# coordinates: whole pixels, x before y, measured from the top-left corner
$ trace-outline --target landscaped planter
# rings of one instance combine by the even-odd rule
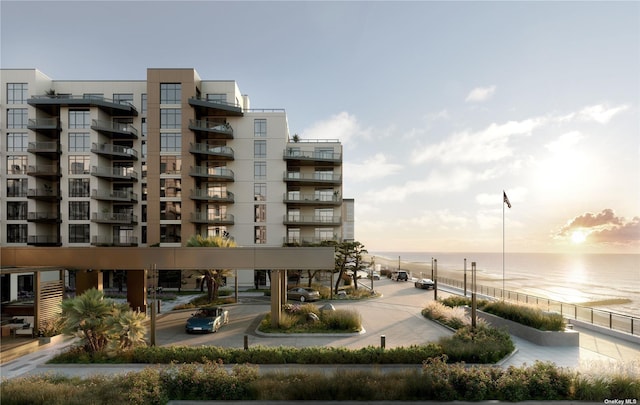
[[[579,346],[579,333],[573,330],[557,331],[543,331],[527,326],[478,310],[477,311],[477,317],[483,319],[493,326],[499,328],[504,327],[513,335],[541,346]],[[467,307],[467,311],[470,313],[471,309]]]
[[[70,337],[63,334],[61,334],[51,337],[39,337],[39,344],[42,345],[52,343],[58,343]]]

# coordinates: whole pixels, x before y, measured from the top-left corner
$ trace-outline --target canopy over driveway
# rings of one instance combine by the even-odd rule
[[[125,247],[4,247],[0,251],[0,267],[22,267],[57,266],[71,269],[98,270],[104,269],[117,270],[142,270],[142,280],[128,297],[130,303],[134,302],[146,304],[146,279],[145,270],[153,267],[160,271],[175,269],[268,269],[275,270],[272,274],[271,293],[272,323],[279,324],[281,305],[286,298],[286,270],[308,269],[313,270],[334,270],[334,249],[330,247],[240,247],[235,248],[195,247],[143,247],[139,248]]]

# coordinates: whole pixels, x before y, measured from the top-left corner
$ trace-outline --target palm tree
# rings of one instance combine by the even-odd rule
[[[137,311],[132,311],[126,303],[116,303],[111,300],[105,300],[103,292],[93,288],[72,299],[64,300],[61,304],[63,324],[61,329],[64,333],[80,337],[88,353],[100,352],[108,347],[118,350],[123,350],[146,344],[144,339],[146,335],[145,314]]]
[[[224,281],[224,278],[232,275],[231,270],[227,269],[206,269],[197,271],[204,276],[203,283],[206,283],[209,302],[212,302],[218,298],[218,294],[219,288]],[[204,237],[200,235],[196,235],[191,237],[190,237],[186,244],[187,247],[209,247],[232,248],[238,246],[232,238],[224,236],[214,236]]]

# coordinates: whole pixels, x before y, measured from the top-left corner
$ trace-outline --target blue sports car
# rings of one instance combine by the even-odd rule
[[[220,307],[214,308],[201,308],[188,319],[185,328],[187,333],[205,332],[203,333],[215,332],[223,325],[229,323],[229,316],[228,311]]]

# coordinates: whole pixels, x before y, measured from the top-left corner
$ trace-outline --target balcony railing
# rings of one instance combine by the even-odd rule
[[[55,222],[61,220],[59,212],[39,211],[34,212],[27,212],[27,221],[34,222]]]
[[[191,222],[200,223],[216,224],[225,225],[231,225],[235,223],[233,214],[217,214],[206,212],[202,212],[199,211],[191,213]]]
[[[232,203],[234,202],[234,193],[227,191],[218,191],[207,189],[192,189],[190,192],[190,198],[197,200],[205,200],[221,202]]]
[[[193,176],[206,177],[215,178],[221,180],[234,181],[234,173],[232,170],[222,167],[212,167],[200,166],[190,167],[190,175]]]
[[[191,97],[188,101],[191,106],[196,108],[200,116],[209,115],[222,114],[232,116],[242,116],[243,114],[240,104],[228,102],[224,100],[211,100],[199,97]]]
[[[116,179],[131,180],[137,181],[138,177],[138,173],[131,168],[115,167],[91,166],[91,176]]]
[[[60,142],[29,142],[27,149],[28,152],[36,154],[55,155],[61,154]]]
[[[323,242],[334,241],[338,242],[340,238],[334,237],[336,238],[323,238],[307,237],[309,238],[301,237],[283,237],[283,244],[287,245],[300,246],[308,246],[317,245]]]
[[[61,131],[61,127],[59,118],[55,117],[53,118],[42,118],[28,119],[27,128],[34,131],[57,132]]]
[[[45,188],[28,189],[27,194],[27,198],[45,200],[52,200],[61,199],[57,189],[53,189],[52,187],[43,187]]]
[[[113,134],[117,134],[124,135],[130,138],[137,139],[138,135],[137,129],[130,124],[126,123],[122,123],[114,121],[101,120],[93,119],[92,121],[91,128],[97,131],[105,133]]]
[[[57,177],[61,176],[60,169],[57,165],[30,165],[27,169],[27,174],[32,176],[39,177]]]
[[[341,217],[336,215],[328,217],[329,216],[305,215],[292,215],[288,214],[284,216],[284,224],[287,225],[326,225],[337,226],[341,225]]]
[[[137,216],[132,214],[123,213],[105,212],[93,212],[91,218],[91,222],[104,223],[111,223],[128,224],[137,223]]]
[[[91,238],[91,245],[98,246],[138,246],[138,238],[134,236],[124,236],[102,235],[93,235]]]
[[[284,181],[289,182],[298,183],[321,184],[340,184],[341,180],[341,174],[327,174],[319,173],[307,174],[303,174],[299,172],[285,172],[283,177]]]
[[[289,148],[284,151],[283,156],[285,160],[303,160],[318,161],[335,162],[339,162],[343,159],[341,153],[335,152],[322,151],[308,150],[301,150],[293,148]]]
[[[304,194],[295,194],[285,193],[283,199],[284,203],[293,204],[325,205],[339,205],[342,203],[342,199],[337,193],[330,195]]]
[[[127,190],[110,190],[92,189],[91,196],[92,199],[107,201],[121,201],[125,202],[136,201],[139,199],[137,194]]]
[[[190,144],[190,149],[188,150],[192,153],[202,154],[215,156],[221,158],[221,159],[232,160],[234,159],[234,153],[233,149],[227,146],[216,146],[207,144],[199,143],[194,144]]]
[[[26,101],[28,104],[51,113],[61,106],[77,107],[84,106],[94,106],[99,108],[114,116],[120,116],[125,115],[137,117],[138,113],[134,105],[128,101],[122,100],[115,100],[95,95],[46,94],[44,95],[35,95]]]
[[[219,134],[221,139],[233,139],[234,132],[232,127],[227,123],[223,123],[205,120],[198,120],[190,119],[189,124],[189,128],[192,130],[205,132],[213,134]]]
[[[138,152],[132,148],[119,145],[111,144],[102,144],[92,143],[91,152],[99,154],[117,156],[134,160],[138,160]]]
[[[28,235],[27,240],[27,245],[53,246],[57,246],[61,245],[61,240],[59,235]]]

